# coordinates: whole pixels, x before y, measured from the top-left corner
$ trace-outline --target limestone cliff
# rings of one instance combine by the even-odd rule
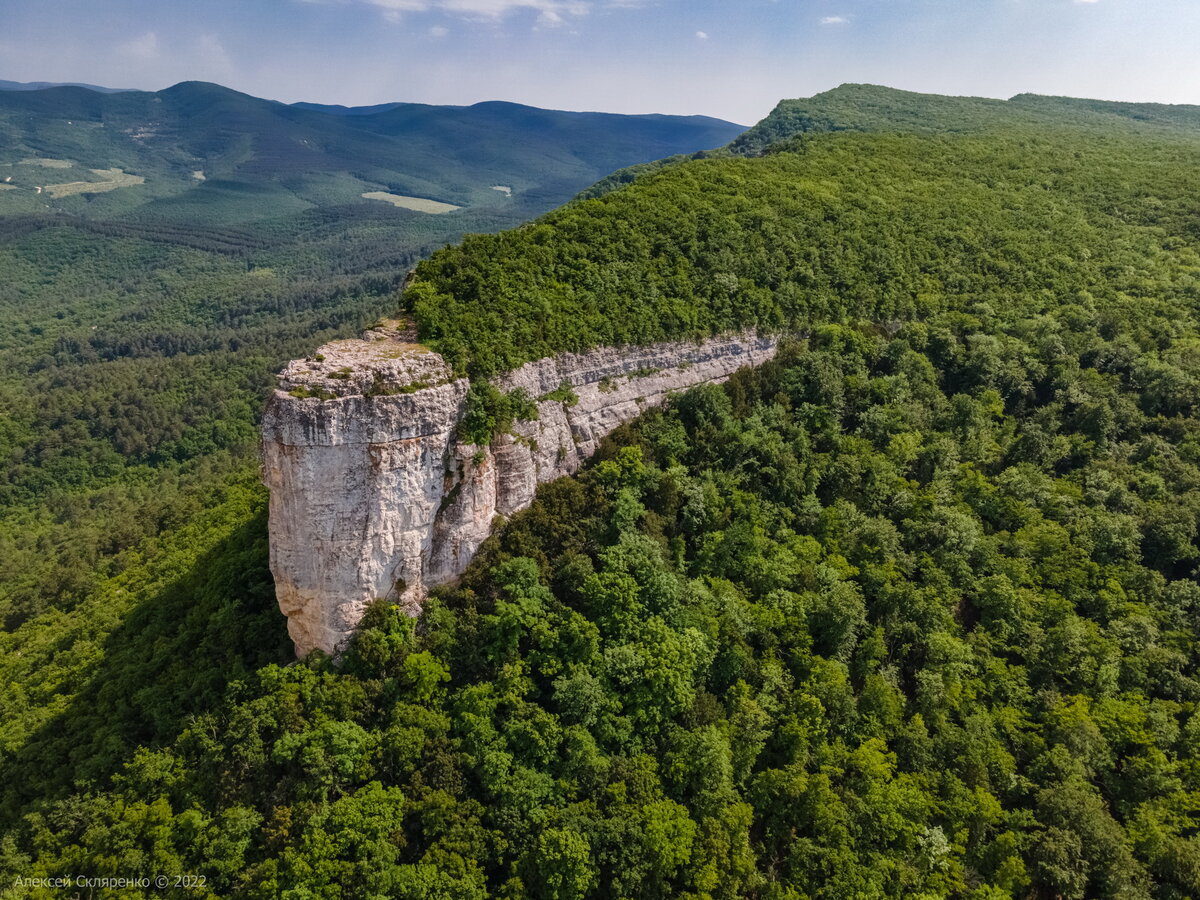
[[[428,588],[461,575],[498,516],[509,516],[531,504],[537,484],[575,472],[606,434],[673,392],[724,379],[741,366],[757,364],[775,354],[775,340],[749,333],[696,342],[599,349],[538,360],[492,380],[504,392],[521,388],[537,401],[538,419],[519,423],[485,447],[460,443],[455,436],[469,386],[466,378],[455,378],[445,361],[396,328],[382,326],[360,339],[330,342],[310,359],[293,361],[285,369],[263,419],[264,482],[270,489],[270,552],[278,599],[299,655],[318,648],[333,654],[344,646],[371,600],[385,597],[416,613]]]

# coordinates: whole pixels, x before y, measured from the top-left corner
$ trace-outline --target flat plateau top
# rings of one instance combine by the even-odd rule
[[[415,329],[406,322],[388,319],[382,321],[357,339],[336,340],[323,345],[310,357],[291,361],[280,375],[279,390],[301,399],[332,399],[338,397],[408,392],[445,383],[453,379],[452,371],[440,355],[415,341]]]

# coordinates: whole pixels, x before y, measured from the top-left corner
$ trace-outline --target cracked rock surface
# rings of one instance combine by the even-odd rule
[[[777,340],[748,332],[699,342],[672,342],[643,347],[609,347],[539,359],[492,380],[503,391],[522,389],[538,401],[538,419],[515,423],[510,434],[497,435],[488,447],[461,443],[455,438],[469,385],[466,378],[455,378],[443,358],[420,345],[398,323],[387,323],[356,340],[331,341],[310,358],[288,363],[263,419],[263,478],[270,491],[269,524],[270,560],[278,601],[299,656],[318,648],[332,654],[344,648],[369,603],[379,597],[398,603],[415,615],[429,588],[452,580],[463,572],[498,517],[508,517],[531,504],[538,484],[575,472],[610,431],[677,392],[705,383],[722,381],[743,365],[756,365],[775,355]],[[566,384],[578,402],[545,398]]]

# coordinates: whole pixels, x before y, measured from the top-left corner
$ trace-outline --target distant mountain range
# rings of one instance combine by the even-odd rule
[[[158,92],[121,91],[79,86],[43,86],[4,82],[0,95],[0,188],[0,214],[63,211],[94,218],[120,217],[225,224],[284,215],[318,207],[386,202],[424,212],[455,207],[521,209],[530,214],[550,209],[618,167],[724,145],[745,128],[714,118],[552,111],[500,101],[461,107],[396,102],[360,108],[263,100],[214,84],[188,81]]]
[[[103,93],[118,93],[125,92],[131,89],[112,88],[84,83],[69,82],[65,83],[57,82],[19,82],[0,79],[0,91],[23,91],[40,90],[57,87],[79,87]]]

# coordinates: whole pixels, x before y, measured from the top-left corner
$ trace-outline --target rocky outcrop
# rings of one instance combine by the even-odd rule
[[[487,446],[460,443],[455,437],[469,385],[466,378],[455,378],[446,362],[395,326],[383,326],[357,339],[326,344],[314,357],[289,363],[265,412],[263,428],[263,473],[270,492],[270,559],[279,603],[300,656],[317,647],[333,654],[345,645],[370,601],[385,597],[416,613],[428,589],[461,575],[498,516],[507,517],[531,504],[538,483],[575,472],[610,431],[676,392],[706,382],[722,381],[741,366],[757,364],[775,354],[775,339],[747,333],[700,342],[599,349],[580,354],[565,354],[529,363],[492,381],[503,391],[523,390],[537,401],[538,419],[519,422]]]

